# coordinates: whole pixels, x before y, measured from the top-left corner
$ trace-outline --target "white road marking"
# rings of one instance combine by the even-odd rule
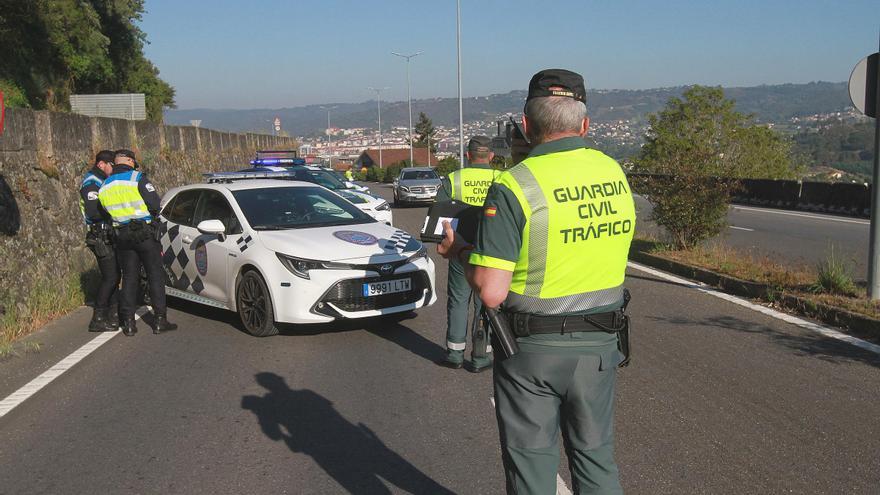
[[[754,229],[742,227],[734,226],[730,225],[732,226],[727,226],[731,229],[740,230],[750,232],[754,232]]]
[[[763,212],[791,216],[822,220],[856,224],[863,225],[870,225],[870,221],[845,218],[827,215],[820,215],[796,212],[781,210],[769,209],[734,205],[731,209],[748,211]]]
[[[572,493],[565,483],[561,477],[557,472],[557,488],[556,495],[572,495]],[[494,409],[496,407],[494,397],[490,397],[490,401]]]
[[[118,330],[114,332],[104,332],[88,342],[43,373],[11,394],[0,402],[0,418],[1,418],[56,379],[98,348],[122,332]],[[142,315],[146,313],[146,309],[140,309],[135,316],[136,320],[140,319]]]
[[[659,278],[691,288],[780,320],[820,334],[824,336],[845,342],[868,351],[880,354],[880,346],[824,326],[784,313],[751,302],[715,289],[704,284],[677,277],[633,262],[628,262],[628,266],[635,269],[655,276]]]

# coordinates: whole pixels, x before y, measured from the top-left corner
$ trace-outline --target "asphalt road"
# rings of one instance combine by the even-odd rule
[[[727,219],[728,226],[719,238],[714,241],[760,256],[765,256],[784,264],[807,265],[813,266],[828,259],[831,255],[849,265],[856,280],[865,280],[867,275],[869,231],[870,223],[867,219],[798,211],[731,205]],[[651,205],[645,200],[638,197],[637,202],[641,223],[639,227],[642,232],[661,233],[649,220]]]
[[[445,296],[437,304],[401,321],[378,320],[312,327],[289,327],[279,336],[259,340],[242,333],[233,314],[176,301],[169,315],[182,329],[155,337],[144,328],[133,339],[118,335],[0,420],[0,494],[99,493],[350,493],[487,494],[503,492],[503,479],[492,403],[491,375],[441,368],[432,362],[442,356],[445,339]],[[880,481],[880,422],[876,421],[880,405],[880,357],[683,286],[631,269],[627,282],[633,293],[634,364],[619,372],[616,418],[617,457],[627,493],[843,493],[876,494]],[[89,312],[83,308],[30,337],[44,345],[40,352],[0,361],[0,400],[94,336],[84,332]],[[413,233],[421,226],[425,208],[395,209],[395,224]],[[439,288],[445,287],[445,268],[438,269]],[[561,476],[571,486],[563,463]]]

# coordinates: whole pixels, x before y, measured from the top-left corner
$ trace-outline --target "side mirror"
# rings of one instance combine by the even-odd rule
[[[214,219],[212,220],[205,220],[199,223],[197,227],[198,231],[203,234],[212,235],[216,235],[220,237],[221,241],[225,239],[225,227],[223,223],[219,220]]]

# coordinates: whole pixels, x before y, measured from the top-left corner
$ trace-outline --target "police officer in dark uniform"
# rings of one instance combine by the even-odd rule
[[[86,244],[95,257],[101,278],[100,284],[94,302],[93,315],[88,328],[89,332],[114,331],[118,329],[115,317],[110,315],[110,305],[120,281],[120,272],[114,247],[112,243],[111,226],[111,219],[98,200],[99,189],[113,169],[115,153],[109,150],[102,150],[96,156],[94,165],[85,175],[80,186],[80,209],[87,227]]]
[[[539,72],[531,80],[523,118],[525,135],[534,146],[526,159],[500,175],[488,192],[474,247],[455,239],[455,233],[446,223],[446,237],[437,252],[463,262],[467,278],[487,308],[498,308],[515,336],[520,351],[503,360],[496,354],[493,378],[496,406],[508,494],[555,494],[559,454],[558,435],[563,434],[575,493],[622,494],[613,453],[613,409],[616,367],[624,361],[619,348],[627,351],[628,320],[624,313],[629,294],[623,287],[628,253],[635,224],[635,208],[629,184],[619,164],[599,151],[586,148],[583,138],[589,126],[585,104],[586,93],[582,76],[566,70],[552,69]]]
[[[136,333],[135,314],[137,293],[140,285],[140,267],[142,263],[146,273],[154,316],[153,333],[157,334],[177,329],[177,325],[168,322],[164,279],[165,275],[161,259],[161,246],[158,240],[158,217],[160,209],[160,198],[153,184],[137,168],[135,153],[125,149],[116,151],[114,168],[99,190],[99,200],[112,219],[119,260],[123,272],[122,291],[119,307],[120,324],[125,335],[132,336]]]

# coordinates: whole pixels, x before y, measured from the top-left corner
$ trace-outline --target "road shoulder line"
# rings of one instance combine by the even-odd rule
[[[880,355],[880,346],[816,323],[812,322],[754,303],[703,284],[682,278],[633,262],[627,262],[629,267],[671,282],[711,295],[765,315],[797,326],[836,340],[842,341],[871,352]]]
[[[100,347],[122,332],[117,330],[113,332],[105,332],[100,334],[35,378],[2,400],[0,404],[0,419],[29,398],[41,390],[53,381]],[[146,311],[140,309],[134,317],[137,321]]]

